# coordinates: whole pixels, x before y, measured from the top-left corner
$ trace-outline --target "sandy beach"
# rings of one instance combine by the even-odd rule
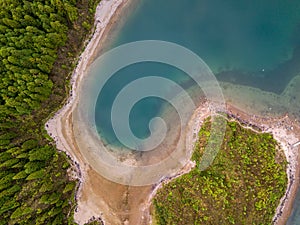
[[[65,152],[72,160],[74,164],[70,175],[79,180],[79,186],[76,196],[76,200],[78,205],[75,211],[75,221],[79,224],[83,224],[87,222],[92,218],[101,218],[105,224],[148,224],[151,219],[150,212],[151,200],[155,193],[162,183],[189,171],[194,166],[193,162],[189,161],[185,167],[167,179],[162,179],[160,183],[153,185],[137,187],[128,186],[115,183],[106,179],[97,173],[88,163],[86,159],[81,153],[74,134],[73,119],[73,112],[78,102],[78,89],[85,76],[88,67],[99,53],[100,47],[106,39],[113,20],[117,18],[120,10],[128,4],[129,0],[102,0],[97,8],[95,18],[95,26],[93,34],[79,60],[76,68],[71,79],[72,88],[66,103],[46,124],[45,127],[49,134],[54,140],[58,149]],[[256,116],[250,110],[254,106],[249,106],[249,112],[247,107],[243,105],[239,105],[240,99],[235,99],[236,94],[228,93],[229,88],[230,89],[240,92],[243,87],[233,88],[226,83],[228,89],[224,91],[227,97],[228,105],[227,113],[234,116],[234,118],[252,126],[260,127],[263,132],[268,132],[272,133],[277,141],[281,144],[289,163],[287,170],[289,182],[286,193],[283,197],[274,217],[274,224],[283,225],[287,219],[291,211],[293,200],[297,190],[299,182],[299,171],[298,164],[299,160],[298,147],[293,147],[293,144],[300,139],[300,130],[298,121],[295,121],[287,116],[270,118],[266,117]],[[186,133],[186,137],[188,141],[188,151],[192,152],[197,136],[199,130],[204,119],[213,113],[208,109],[207,104],[202,104],[194,113],[187,127]],[[284,94],[284,99],[289,95],[289,88]],[[278,102],[278,96],[274,96],[273,102]],[[270,96],[263,100],[263,104],[271,98]],[[281,107],[285,100],[282,100],[277,107]],[[248,92],[255,93],[258,91],[252,89]],[[263,108],[262,111],[268,110]],[[246,110],[249,114],[245,113]]]
[[[142,197],[137,195],[133,197],[129,194],[130,190],[136,188],[127,187],[113,183],[100,176],[94,171],[89,166],[84,158],[80,153],[73,134],[72,113],[77,103],[78,88],[86,73],[88,67],[99,52],[99,47],[107,38],[107,34],[114,21],[118,16],[119,11],[128,4],[129,0],[102,0],[96,9],[94,29],[93,35],[87,44],[84,51],[80,57],[77,65],[71,79],[71,91],[65,105],[46,123],[45,127],[49,134],[54,140],[58,149],[64,151],[74,161],[73,170],[70,174],[79,180],[79,187],[76,196],[76,200],[78,205],[75,211],[75,221],[79,224],[83,224],[87,222],[92,218],[101,218],[107,224],[122,224],[127,221],[130,214],[125,212],[129,210],[127,207],[129,201],[138,202],[143,200],[143,190],[138,191]],[[132,213],[135,214],[140,217],[140,213]],[[144,189],[147,190],[149,186]]]

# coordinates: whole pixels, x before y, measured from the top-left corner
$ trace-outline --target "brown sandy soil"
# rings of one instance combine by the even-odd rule
[[[85,159],[81,154],[71,133],[72,129],[62,129],[62,134],[66,141],[65,144],[72,146],[72,151],[68,151],[72,158],[79,167],[78,175],[80,182],[80,186],[76,196],[78,205],[77,209],[75,211],[75,221],[81,224],[83,224],[93,217],[97,218],[99,217],[104,220],[105,224],[111,224],[115,225],[122,224],[145,224],[149,221],[147,209],[141,210],[146,201],[145,195],[146,196],[150,193],[152,188],[151,186],[139,187],[131,187],[115,183],[108,180],[101,176],[90,167],[85,160]],[[61,119],[61,127],[68,128],[72,127],[71,119],[72,115],[69,110],[68,118],[65,117]]]
[[[78,211],[81,215],[85,214],[86,219],[92,216],[98,215],[102,218],[104,218],[105,224],[146,224],[149,219],[147,216],[147,212],[141,211],[141,205],[145,203],[145,198],[151,189],[151,187],[131,187],[118,184],[105,179],[91,169],[86,172],[87,174],[86,179],[82,186],[80,198],[81,204],[78,209]],[[98,214],[103,211],[103,214]]]

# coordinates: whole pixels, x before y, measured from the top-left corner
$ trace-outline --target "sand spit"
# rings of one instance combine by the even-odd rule
[[[203,123],[206,118],[212,115],[213,115],[213,113],[210,109],[209,104],[206,102],[201,104],[195,111],[192,116],[187,127],[186,134],[187,152],[189,152],[191,158],[198,136],[198,134]],[[153,185],[150,193],[147,198],[147,202],[143,205],[143,210],[149,213],[149,224],[152,224],[152,217],[150,214],[150,209],[152,204],[152,200],[155,195],[160,188],[165,184],[166,184],[174,179],[183,175],[190,172],[196,165],[193,161],[189,160],[187,164],[179,171],[168,177],[163,177],[158,183]]]

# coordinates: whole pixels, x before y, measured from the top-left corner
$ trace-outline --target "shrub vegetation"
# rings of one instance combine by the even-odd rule
[[[283,151],[278,146],[271,134],[265,133],[258,133],[242,127],[236,122],[228,122],[222,147],[213,162],[207,170],[201,171],[198,169],[204,149],[210,135],[210,129],[211,123],[209,118],[201,128],[192,158],[198,165],[192,171],[163,185],[156,195],[153,201],[155,220],[155,224],[246,224],[271,224],[276,209],[279,204],[281,198],[284,194],[287,184],[286,165],[287,165]]]

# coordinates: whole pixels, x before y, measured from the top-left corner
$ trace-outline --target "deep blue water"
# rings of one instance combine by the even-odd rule
[[[180,44],[192,50],[202,58],[218,76],[220,80],[260,87],[259,88],[280,93],[286,85],[300,68],[298,61],[300,54],[300,1],[296,0],[257,0],[251,1],[243,0],[239,1],[233,0],[226,1],[218,0],[190,0],[186,1],[172,0],[141,0],[137,9],[121,29],[114,46],[132,41],[151,39],[165,40]]]
[[[111,48],[128,42],[153,39],[174,42],[190,49],[199,55],[210,67],[220,81],[225,81],[257,87],[264,90],[281,93],[292,78],[300,72],[300,0],[238,0],[190,0],[186,1],[178,0],[141,0],[130,15],[122,15],[127,18],[125,23],[117,29],[116,39],[112,43]],[[179,84],[186,78],[184,73],[169,66],[152,63],[146,63],[130,66],[121,70],[111,78],[99,96],[96,109],[96,124],[100,134],[106,142],[116,145],[120,144],[116,139],[110,121],[111,106],[118,92],[127,84],[136,79],[144,76],[157,75],[171,79]],[[165,103],[163,100],[155,98],[146,98],[137,103],[131,112],[130,124],[134,134],[142,139],[149,135],[148,124],[151,118],[159,114]],[[295,203],[295,210],[288,224],[300,224],[300,217],[298,203],[300,206],[300,190]]]
[[[126,22],[120,27],[111,47],[134,41],[154,39],[174,42],[190,49],[199,55],[215,73],[219,80],[259,87],[262,89],[280,93],[293,76],[300,70],[299,57],[292,57],[296,53],[300,54],[296,50],[300,43],[300,1],[265,0],[243,1],[201,0],[178,1],[170,0],[159,1],[155,0],[144,0],[139,2],[135,10],[129,11],[132,15],[128,16]],[[116,75],[106,86],[99,97],[95,113],[101,116],[95,118],[100,132],[109,143],[117,143],[110,121],[110,110],[113,100],[124,85],[139,77],[159,74],[172,79],[177,82],[184,78],[181,72],[167,66],[143,64],[145,65],[134,65],[119,71]],[[145,137],[149,135],[148,123],[151,118],[160,111],[163,101],[156,99],[144,99],[132,110],[135,119],[131,122],[133,132],[139,137]]]

